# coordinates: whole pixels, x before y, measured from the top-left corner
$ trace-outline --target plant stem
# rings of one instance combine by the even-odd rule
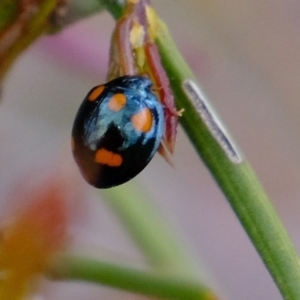
[[[300,269],[299,258],[291,241],[277,214],[272,206],[252,169],[244,157],[242,163],[235,163],[231,161],[210,132],[199,114],[191,102],[183,88],[182,83],[187,79],[194,79],[194,76],[175,46],[164,24],[161,22],[156,41],[159,48],[163,65],[170,79],[172,88],[176,99],[177,107],[185,109],[180,121],[196,150],[211,172],[216,181],[231,205],[236,214],[249,236],[275,281],[282,294],[285,299],[300,299]]]
[[[209,291],[195,282],[187,281],[176,278],[172,278],[156,273],[147,272],[96,260],[68,254],[61,254],[56,257],[54,261],[52,261],[48,270],[48,274],[51,278],[61,280],[81,280],[94,283],[100,283],[104,285],[150,296],[162,298],[182,300],[212,300],[216,299]]]

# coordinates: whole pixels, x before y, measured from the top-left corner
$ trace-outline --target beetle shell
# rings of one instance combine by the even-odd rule
[[[151,81],[147,78],[139,76],[122,76],[103,85],[94,87],[87,95],[80,107],[74,121],[72,133],[72,148],[74,157],[84,178],[92,185],[98,188],[108,188],[122,184],[133,178],[145,168],[156,152],[160,144],[164,130],[164,115],[162,106],[151,89],[152,85]]]

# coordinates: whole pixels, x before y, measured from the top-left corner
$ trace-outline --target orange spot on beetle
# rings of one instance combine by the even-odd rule
[[[91,92],[91,93],[88,98],[89,101],[95,101],[101,94],[104,91],[105,87],[106,86],[101,85],[97,87]]]
[[[119,111],[125,107],[127,100],[125,95],[121,93],[116,93],[116,94],[112,96],[108,103],[108,106],[110,110],[115,111]]]
[[[113,167],[118,167],[123,163],[123,159],[121,155],[107,150],[103,148],[100,148],[96,153],[95,158],[95,162]]]
[[[151,112],[148,108],[144,108],[139,112],[131,117],[131,121],[135,129],[142,132],[147,132],[151,130],[153,120]]]

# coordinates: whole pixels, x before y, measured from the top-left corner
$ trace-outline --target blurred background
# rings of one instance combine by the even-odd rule
[[[296,247],[300,250],[300,117],[300,34],[300,1],[260,0],[203,1],[199,0],[152,0],[153,4],[159,14],[167,24],[176,43],[227,126],[257,173],[271,200],[287,228]],[[3,206],[8,204],[5,196],[30,172],[47,170],[59,157],[76,177],[79,173],[72,158],[70,147],[70,135],[73,119],[82,100],[91,87],[104,82],[107,69],[109,44],[114,22],[108,14],[103,12],[70,26],[57,35],[43,37],[26,51],[13,67],[2,88],[2,98],[0,114],[0,188]],[[134,181],[152,197],[155,205],[168,225],[176,232],[205,275],[206,282],[224,299],[236,300],[265,299],[281,299],[276,287],[224,197],[193,149],[183,131],[179,128],[173,169],[157,154],[149,165]],[[104,253],[135,262],[144,260],[112,212],[99,198],[94,189],[84,183],[87,193],[81,206],[83,218],[73,228],[74,243],[80,248],[99,249]],[[84,284],[64,283],[46,283],[43,293],[46,299],[64,300],[69,299],[147,299],[142,297],[106,288]]]

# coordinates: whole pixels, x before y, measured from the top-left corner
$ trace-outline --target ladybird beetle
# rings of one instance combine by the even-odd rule
[[[81,172],[86,181],[97,188],[108,188],[122,184],[130,180],[143,170],[155,154],[160,144],[164,130],[164,115],[163,108],[152,90],[152,83],[148,78],[128,75],[113,80],[105,84],[94,87],[87,95],[80,107],[75,119],[72,132],[72,152]]]

